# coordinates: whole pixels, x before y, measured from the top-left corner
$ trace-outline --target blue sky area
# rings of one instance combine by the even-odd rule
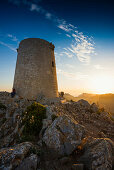
[[[114,59],[114,6],[113,1],[109,0],[41,0],[1,0],[0,3],[0,91],[11,91],[13,83],[16,61],[17,56],[16,49],[18,46],[20,41],[26,38],[33,38],[31,37],[41,38],[53,43],[55,46],[55,53],[57,70],[57,74],[59,91],[64,91],[70,93],[75,96],[79,94],[84,92],[93,93],[114,93],[114,65],[113,67]]]

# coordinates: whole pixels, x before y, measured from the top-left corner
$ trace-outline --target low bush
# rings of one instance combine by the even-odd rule
[[[24,127],[22,135],[23,135],[22,138],[28,139],[30,137],[34,135],[38,135],[41,129],[42,129],[42,124],[43,126],[42,120],[46,118],[46,108],[42,105],[36,102],[34,103],[26,109],[22,116],[23,116],[22,121],[22,125],[24,125]]]

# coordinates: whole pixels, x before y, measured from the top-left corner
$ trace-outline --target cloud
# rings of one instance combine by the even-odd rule
[[[7,34],[8,37],[12,39],[10,40],[17,42],[18,41],[17,37],[11,34]]]
[[[57,73],[65,76],[65,77],[72,78],[74,77],[74,74],[72,73],[67,72],[63,70],[57,68]]]
[[[30,11],[35,11],[39,12],[40,11],[40,7],[39,7],[35,4],[31,4],[30,9]]]
[[[52,19],[52,14],[47,11],[37,4],[29,3],[30,8],[29,6],[30,11],[35,11],[45,15],[46,19]]]
[[[68,34],[66,34],[67,37],[72,37]]]
[[[90,76],[80,73],[81,72],[74,73],[70,73],[63,70],[57,68],[57,73],[66,77],[74,80],[74,79],[77,80],[84,79],[86,79]]]
[[[66,24],[68,23],[64,20],[59,19],[57,18],[56,20],[58,28],[59,28],[65,31],[65,32],[69,32],[73,30],[73,28],[70,24]]]
[[[67,26],[60,24],[59,26],[58,24],[58,28],[59,28],[67,32],[69,32],[69,28],[68,30]]]
[[[23,1],[15,0],[10,0],[10,2],[17,4],[22,4],[22,3],[28,6],[28,9],[31,11],[35,11],[42,14],[47,18],[45,19],[50,19],[55,23],[57,27],[65,32],[65,35],[71,39],[71,43],[66,48],[66,50],[62,51],[60,55],[64,55],[63,54],[70,58],[75,57],[81,62],[85,64],[89,64],[92,56],[95,55],[95,50],[94,43],[92,37],[89,37],[83,34],[83,32],[79,32],[75,26],[66,22],[64,19],[61,19],[54,15],[48,11],[46,11],[43,7],[39,6],[39,2],[41,1],[34,0],[30,1],[31,0],[21,0]]]
[[[67,51],[63,51],[60,55],[61,55],[65,54],[68,58],[72,58],[74,56],[72,54]]]
[[[18,47],[13,48],[15,47],[11,47],[13,46],[9,44],[4,42],[3,40],[2,42],[2,39],[6,39],[4,40],[8,39],[8,43],[10,41],[12,45],[12,40],[14,45],[15,44],[17,46],[19,42],[18,38],[15,36],[9,33],[4,35],[4,34],[1,33],[0,37],[1,36],[0,44],[6,47],[15,52],[17,52],[16,49]]]
[[[0,40],[0,44],[4,46],[9,48],[11,50],[15,52],[16,52],[16,49],[11,46],[8,44],[1,41]]]
[[[74,80],[74,79],[77,80],[82,79],[86,79],[90,76],[80,73],[81,72],[74,73],[70,73],[63,70],[57,68],[57,73],[66,77]]]
[[[78,32],[78,31],[74,29],[75,30],[71,31],[75,33],[71,33],[71,35],[73,39],[72,43],[67,48],[63,49],[68,52],[66,53],[70,53],[68,54],[73,57],[77,57],[80,62],[84,63],[89,64],[91,56],[96,53],[95,52],[94,44],[91,39],[90,39],[81,32]]]

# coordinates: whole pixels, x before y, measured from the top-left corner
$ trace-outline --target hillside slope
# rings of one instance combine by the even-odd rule
[[[81,99],[87,100],[90,104],[95,103],[98,105],[100,106],[98,107],[103,107],[109,112],[114,115],[114,94],[100,94],[102,95],[97,94],[93,94],[83,93],[84,94],[79,95],[81,96],[75,97],[69,94],[65,94],[64,97],[66,100],[71,101],[69,100],[77,101]]]

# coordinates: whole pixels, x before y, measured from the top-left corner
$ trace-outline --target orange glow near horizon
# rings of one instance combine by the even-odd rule
[[[113,89],[114,81],[112,77],[110,76],[104,75],[100,76],[101,75],[93,77],[92,81],[91,82],[92,92],[95,94],[103,94],[112,93]]]
[[[66,84],[61,85],[60,86],[61,82],[59,79],[58,84],[59,86],[60,84],[58,91],[60,92],[63,91],[66,93],[68,93],[75,97],[78,96],[83,93],[94,94],[105,94],[110,93],[114,94],[114,77],[111,75],[104,74],[100,75],[102,74],[97,75],[97,73],[95,76],[95,74],[89,77],[90,78],[84,79],[85,80],[78,82],[80,83],[75,83],[75,86],[71,86],[71,83],[67,84],[67,87]],[[5,85],[0,87],[0,91],[4,91],[11,92],[12,90],[12,84],[9,84],[9,86]]]

